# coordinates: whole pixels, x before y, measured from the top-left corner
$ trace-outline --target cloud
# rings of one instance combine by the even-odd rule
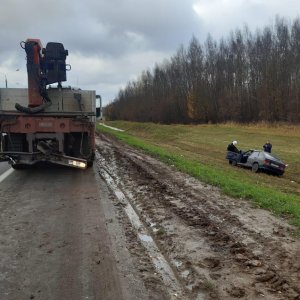
[[[61,0],[56,3],[49,0],[2,0],[0,14],[0,87],[4,85],[3,76],[7,75],[9,86],[27,86],[25,51],[19,47],[19,42],[28,38],[40,38],[44,46],[49,42],[62,42],[70,54],[66,61],[72,65],[72,70],[67,74],[68,80],[67,85],[76,85],[84,89],[95,89],[97,93],[101,94],[105,103],[113,99],[117,94],[120,88],[125,86],[127,82],[140,75],[142,71],[153,67],[155,63],[173,55],[181,44],[187,45],[194,34],[202,43],[210,32],[215,39],[229,34],[230,30],[240,27],[247,22],[251,29],[269,24],[271,19],[277,14],[286,17],[294,18],[300,10],[300,4],[294,0],[281,1],[277,0],[138,0],[88,0],[84,1],[76,0],[71,1]]]
[[[72,71],[67,74],[69,85],[79,87],[84,86],[89,89],[96,89],[99,94],[104,98],[106,103],[114,99],[120,88],[124,88],[129,81],[136,80],[138,75],[141,73],[141,70],[149,68],[150,69],[154,67],[155,62],[160,62],[169,56],[169,53],[165,53],[158,51],[147,50],[142,52],[127,54],[122,56],[116,57],[88,56],[84,56],[80,53],[74,54],[70,54],[69,61],[68,61],[72,66]]]
[[[300,3],[296,0],[288,0],[284,1],[278,0],[201,0],[194,3],[193,8],[201,21],[205,31],[210,32],[214,39],[218,39],[222,37],[228,36],[230,31],[233,31],[237,28],[242,28],[246,23],[252,32],[264,27],[272,23],[277,15],[287,18],[291,20],[299,16]]]

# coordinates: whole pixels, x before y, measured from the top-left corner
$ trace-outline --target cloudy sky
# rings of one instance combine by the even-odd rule
[[[20,42],[30,38],[39,38],[45,47],[47,42],[61,42],[70,51],[66,62],[72,65],[72,70],[67,73],[68,81],[63,85],[69,85],[83,89],[92,89],[102,96],[104,105],[110,102],[118,93],[119,89],[125,86],[127,82],[135,79],[144,69],[152,69],[155,63],[159,63],[168,58],[175,53],[180,44],[187,45],[194,35],[200,42],[204,42],[209,32],[216,41],[222,36],[226,37],[230,31],[238,27],[242,28],[245,23],[253,30],[272,24],[276,15],[292,20],[300,15],[300,0],[294,0],[116,0],[62,0],[58,1],[40,0],[1,0],[0,19],[0,87],[5,87],[5,76],[9,87],[27,87],[27,81],[25,51],[19,46]]]

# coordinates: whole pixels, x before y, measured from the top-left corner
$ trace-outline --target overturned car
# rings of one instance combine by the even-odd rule
[[[278,175],[283,175],[285,171],[286,166],[284,162],[279,158],[274,156],[269,153],[259,150],[248,150],[244,152],[242,151],[237,153],[235,152],[227,151],[226,159],[228,159],[229,163],[234,166],[240,166],[252,169],[252,172],[264,171],[270,173]]]

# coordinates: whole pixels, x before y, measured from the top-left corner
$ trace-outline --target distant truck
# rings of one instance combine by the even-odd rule
[[[14,169],[18,169],[41,162],[46,162],[84,169],[93,165],[95,153],[95,112],[96,95],[95,91],[77,90],[62,87],[61,82],[66,80],[66,70],[71,68],[65,62],[68,52],[61,43],[48,43],[46,48],[42,48],[40,40],[35,39],[28,39],[20,45],[26,50],[27,58],[28,89],[4,88],[0,89],[0,147],[0,161],[8,161]],[[46,85],[58,83],[58,88],[53,88]]]

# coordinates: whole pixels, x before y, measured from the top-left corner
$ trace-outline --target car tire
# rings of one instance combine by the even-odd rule
[[[259,167],[258,163],[253,163],[252,168],[252,172],[257,173],[259,171]]]
[[[232,165],[232,161],[230,160],[229,159],[229,164]]]
[[[235,160],[232,161],[232,166],[237,166],[237,161]]]

